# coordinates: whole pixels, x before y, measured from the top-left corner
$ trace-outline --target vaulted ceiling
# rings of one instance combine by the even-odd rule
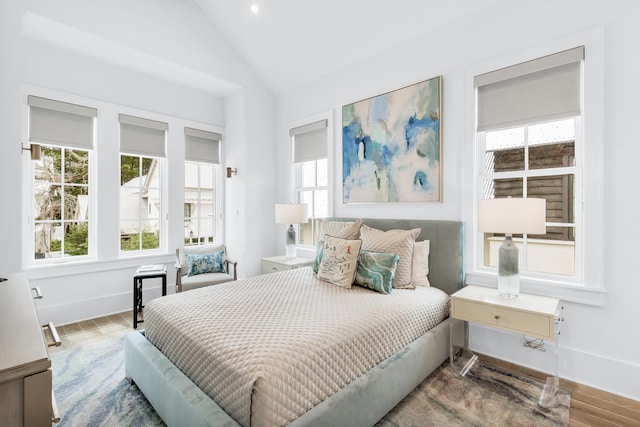
[[[502,0],[280,0],[193,0],[197,4],[233,47],[238,50],[275,93],[281,93],[335,72],[343,68],[412,40],[425,33],[433,37],[441,27],[487,7]],[[258,14],[251,13],[250,7],[254,2],[258,7]]]

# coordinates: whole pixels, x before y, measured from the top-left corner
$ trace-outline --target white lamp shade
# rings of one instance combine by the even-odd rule
[[[307,204],[275,204],[275,219],[277,224],[300,224],[308,222]]]
[[[480,232],[486,232],[510,234],[546,234],[546,200],[538,198],[496,198],[480,200],[478,208],[478,228]]]

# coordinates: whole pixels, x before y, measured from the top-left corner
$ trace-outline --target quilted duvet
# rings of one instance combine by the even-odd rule
[[[243,426],[283,426],[292,421],[425,333],[444,319],[448,308],[448,295],[436,288],[394,289],[389,296],[356,286],[348,290],[316,279],[311,268],[301,268],[189,291],[153,300],[145,308],[145,329],[147,338],[223,409]]]

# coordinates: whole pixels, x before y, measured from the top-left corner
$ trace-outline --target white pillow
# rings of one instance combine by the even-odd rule
[[[323,241],[323,252],[322,259],[318,268],[317,278],[344,288],[350,289],[353,283],[356,273],[358,256],[362,242],[360,239],[340,239],[326,234]]]
[[[415,242],[413,254],[412,275],[411,283],[415,286],[420,286],[429,287],[430,283],[428,279],[429,267],[429,263],[430,241],[428,240]]]
[[[414,243],[421,230],[417,228],[410,230],[394,230],[384,231],[369,227],[364,224],[360,227],[360,234],[362,241],[362,248],[369,251],[391,253],[396,254],[400,256],[393,284],[393,288],[416,288],[412,283],[412,267]]]
[[[319,232],[318,241],[322,241],[325,235],[328,235],[340,238],[349,239],[358,239],[359,237],[360,227],[362,223],[362,219],[357,219],[353,221],[331,221],[323,219],[320,219],[319,224]]]

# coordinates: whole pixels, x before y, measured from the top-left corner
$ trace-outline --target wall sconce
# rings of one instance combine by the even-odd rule
[[[31,155],[31,160],[36,161],[42,160],[41,147],[39,144],[30,144],[29,148],[25,148],[24,146],[21,147],[23,151],[30,151]]]
[[[232,176],[237,174],[237,168],[226,167],[226,176],[227,178],[231,178]]]

